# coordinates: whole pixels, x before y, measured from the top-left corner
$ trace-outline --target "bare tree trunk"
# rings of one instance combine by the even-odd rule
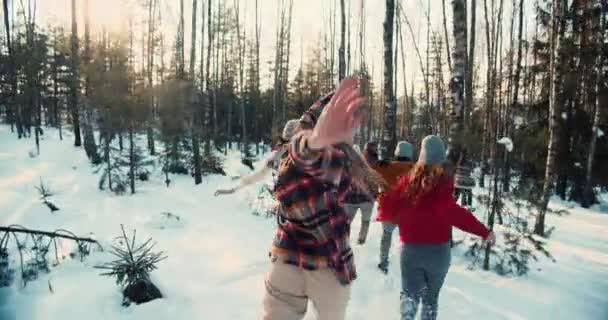
[[[283,108],[282,109],[282,115],[283,123],[287,121],[286,113],[287,105],[288,84],[289,78],[290,63],[291,35],[291,31],[293,12],[293,0],[289,0],[289,7],[286,31],[286,52],[283,54],[285,55],[284,70],[282,74],[282,97],[281,99]]]
[[[451,105],[450,114],[451,121],[449,137],[449,151],[448,156],[453,163],[457,163],[461,153],[463,141],[464,115],[464,82],[467,44],[465,31],[467,27],[465,0],[452,0],[453,20],[453,32],[454,42],[453,61],[452,76],[449,87],[450,89]]]
[[[11,126],[11,133],[14,129],[15,117],[16,114],[18,120],[18,114],[17,105],[15,100],[15,96],[17,84],[15,74],[15,70],[13,52],[11,40],[10,15],[8,2],[10,0],[3,0],[3,5],[4,27],[6,34],[8,54],[9,74],[11,86],[12,91],[9,97],[10,101],[7,107],[7,119]],[[18,123],[18,137],[21,138],[20,123]]]
[[[445,0],[442,0],[442,6],[443,26],[444,36],[446,48],[446,57],[447,55],[448,66],[450,73],[453,73],[452,66],[451,54],[449,38],[448,33],[447,24],[446,9]],[[466,10],[465,12],[465,29],[466,27]],[[466,35],[465,37],[465,43],[466,41]]]
[[[245,47],[246,33],[245,29],[241,35],[240,12],[240,1],[235,0],[234,6],[235,8],[235,16],[237,37],[238,51],[239,88],[240,98],[241,127],[241,135],[242,151],[244,156],[248,156],[249,150],[247,142],[246,117],[245,100],[244,70],[245,68],[245,53],[246,49]]]
[[[605,40],[606,20],[604,12],[608,9],[608,5],[602,3],[602,8],[600,22],[599,26],[600,30],[597,39],[597,52],[595,64],[596,65],[595,84],[595,102],[592,132],[592,137],[590,143],[587,159],[585,181],[583,196],[582,206],[587,208],[595,203],[595,197],[593,189],[593,181],[592,177],[597,140],[600,134],[600,130],[599,126],[602,115],[602,108],[600,104],[600,94],[602,87],[602,76],[604,61],[605,57],[602,56],[602,48]]]
[[[523,34],[523,28],[524,6],[523,0],[519,0],[519,10],[518,33],[518,42],[517,55],[515,69],[515,73],[513,79],[513,94],[511,100],[511,109],[514,111],[518,104],[519,92],[521,69],[522,54]],[[504,171],[503,182],[503,191],[508,192],[510,188],[511,172],[510,174],[511,166],[511,158],[510,153],[507,153]],[[511,125],[512,121],[510,117],[507,120],[507,125]]]
[[[155,40],[154,36],[155,32],[155,28],[157,0],[149,0],[148,15],[147,53],[147,86],[150,91],[152,91],[153,85],[153,76],[155,45]],[[148,115],[146,132],[147,136],[147,143],[148,149],[151,155],[155,155],[155,144],[153,126],[155,115],[155,106],[156,98],[155,93],[151,92],[148,101],[150,109]]]
[[[467,59],[468,59],[466,70],[465,83],[465,102],[464,119],[465,129],[468,125],[469,121],[469,114],[472,110],[474,94],[473,93],[473,79],[475,50],[476,42],[475,43],[476,35],[476,6],[477,0],[471,0],[471,12],[470,35],[468,53]]]
[[[78,37],[76,11],[76,0],[71,0],[72,22],[71,47],[71,70],[72,74],[70,78],[70,107],[73,125],[74,139],[74,144],[77,148],[82,145],[81,138],[78,104],[79,61],[78,54]]]
[[[200,53],[199,76],[200,80],[199,87],[202,93],[203,92],[205,83],[205,68],[204,70],[205,64],[204,54],[205,42],[204,40],[205,36],[205,17],[206,19],[205,10],[205,5],[204,0],[201,0],[201,30]],[[201,101],[202,105],[200,106],[204,108],[204,103],[205,102]]]
[[[134,133],[133,122],[134,121],[130,120],[128,131],[129,139],[129,175],[131,194],[135,194],[135,172],[136,168],[135,163],[135,150]]]
[[[101,159],[98,153],[97,146],[94,138],[93,129],[91,124],[93,120],[93,111],[91,107],[89,99],[90,89],[90,80],[88,74],[85,79],[85,93],[84,106],[85,110],[84,115],[83,129],[84,133],[84,143],[85,151],[90,161],[95,164],[99,163]],[[89,10],[89,0],[84,0],[85,28],[85,37],[84,60],[85,68],[90,62],[91,57],[90,50]]]
[[[397,15],[397,20],[399,27],[399,33],[398,31],[400,49],[401,55],[401,61],[403,77],[403,87],[404,93],[403,98],[404,100],[400,126],[400,139],[409,140],[411,122],[410,124],[409,117],[410,111],[408,94],[407,85],[406,66],[405,61],[405,54],[403,40],[403,29],[401,23],[401,15]],[[399,12],[403,11],[402,10],[401,3],[398,3]],[[397,66],[394,67],[397,68]]]
[[[190,63],[189,68],[189,75],[191,84],[189,87],[190,104],[192,109],[191,130],[191,139],[193,154],[194,177],[195,185],[202,183],[201,165],[200,146],[200,130],[201,132],[199,106],[200,102],[196,98],[196,84],[195,69],[194,69],[196,57],[196,36],[197,30],[196,26],[197,14],[197,0],[193,0],[192,5],[192,15],[191,38]]]
[[[196,37],[197,31],[196,33],[197,19],[197,6],[198,0],[192,0],[192,17],[191,40],[191,47],[190,52],[189,71],[190,79],[194,84],[195,80],[195,73],[196,51]]]
[[[340,0],[341,17],[340,24],[341,31],[340,32],[340,46],[338,52],[338,81],[341,81],[345,76],[346,65],[345,60],[345,28],[346,24],[345,7],[345,0]]]
[[[348,5],[347,9],[348,15],[347,30],[347,34],[346,39],[347,39],[346,60],[346,74],[350,74],[352,73],[351,64],[351,18],[352,16],[351,11],[352,9],[351,0],[348,0]]]
[[[212,22],[213,18],[212,9],[212,0],[208,0],[207,6],[207,21],[208,43],[206,61],[205,71],[206,75],[205,86],[206,91],[205,104],[204,129],[205,127],[205,155],[209,156],[211,152],[211,139],[209,127],[210,127],[211,111],[212,105],[210,100],[212,92],[211,91],[211,85],[210,64],[212,53],[213,37]]]
[[[258,0],[255,0],[255,63],[254,69],[255,75],[255,82],[254,89],[256,94],[256,98],[259,98],[260,87],[260,74],[259,69],[260,53],[260,38],[261,28],[259,19],[258,15],[259,11],[258,4]],[[258,117],[255,104],[258,101],[255,101],[253,111],[254,117],[253,121],[254,127],[253,131],[254,131],[256,139],[256,155],[260,153],[259,146],[260,132],[258,122]]]
[[[408,27],[412,40],[416,54],[417,55],[420,68],[423,77],[424,85],[425,103],[427,103],[427,110],[428,108],[428,104],[430,93],[430,86],[427,75],[428,71],[425,67],[416,39],[415,34],[406,13],[402,10],[401,12]],[[429,111],[429,117],[432,118],[432,115]]]
[[[492,106],[491,106],[493,94],[492,73],[492,69],[494,68],[493,55],[495,44],[493,40],[494,26],[489,23],[489,13],[487,4],[487,0],[484,0],[484,9],[485,31],[486,38],[487,60],[486,83],[484,121],[481,151],[481,174],[479,183],[480,187],[485,187],[485,175],[487,170],[488,146],[488,141],[489,139],[488,134],[491,126],[490,122]],[[492,12],[494,9],[493,0],[492,2]]]
[[[549,122],[549,140],[545,172],[545,179],[543,187],[540,209],[536,218],[534,229],[534,233],[541,236],[545,235],[545,216],[552,191],[555,178],[555,162],[561,127],[560,120],[562,105],[562,63],[563,59],[562,46],[565,30],[565,19],[564,14],[565,10],[563,0],[553,0],[551,27],[551,46],[550,53],[551,91],[549,102],[550,107]]]
[[[181,80],[185,80],[185,52],[184,43],[185,31],[184,8],[184,0],[179,0],[179,18],[177,34],[177,43],[176,54],[177,60],[176,58],[177,70],[177,78]]]
[[[389,158],[391,149],[392,151],[396,143],[396,112],[395,99],[393,89],[393,32],[394,24],[395,4],[395,0],[386,0],[386,10],[385,19],[383,25],[384,31],[383,35],[384,47],[384,108],[383,122],[384,126],[382,134],[382,142],[381,153],[383,158]]]
[[[221,48],[221,42],[220,33],[223,27],[223,22],[221,14],[222,10],[222,2],[218,1],[217,12],[216,33],[217,35],[214,62],[214,77],[213,100],[213,139],[216,140],[218,139],[218,119],[217,115],[218,107],[218,92],[220,88],[219,75],[219,69],[220,61],[219,63]],[[215,146],[219,145],[217,141],[214,141]]]

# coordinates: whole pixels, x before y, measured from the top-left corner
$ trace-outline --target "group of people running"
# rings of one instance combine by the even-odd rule
[[[263,320],[282,320],[301,319],[306,315],[309,300],[315,308],[318,320],[344,320],[352,282],[357,276],[350,237],[351,224],[360,209],[362,222],[356,243],[365,244],[372,217],[374,202],[378,202],[376,220],[382,223],[383,231],[378,269],[388,274],[390,244],[393,231],[398,227],[402,245],[400,259],[402,285],[400,309],[402,320],[414,319],[421,304],[420,316],[423,320],[436,319],[439,293],[450,266],[450,248],[451,230],[452,226],[481,237],[492,244],[495,236],[465,208],[458,205],[455,198],[455,177],[458,173],[448,164],[444,143],[438,136],[430,135],[422,140],[417,161],[413,160],[414,148],[409,142],[402,141],[397,144],[393,159],[379,159],[377,143],[368,142],[362,152],[353,144],[354,132],[363,121],[365,100],[361,94],[360,81],[355,78],[346,78],[338,86],[335,91],[319,99],[299,119],[287,121],[280,142],[276,145],[264,165],[250,175],[242,178],[236,188],[216,190],[216,195],[229,194],[258,181],[273,169],[277,176],[273,192],[276,199],[276,233],[270,252],[270,269],[266,278],[263,302]],[[463,188],[462,197],[467,199],[468,195]]]

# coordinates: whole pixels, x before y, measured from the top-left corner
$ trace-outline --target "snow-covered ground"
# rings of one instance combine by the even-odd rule
[[[16,280],[8,299],[0,297],[0,305],[11,309],[19,319],[259,319],[264,277],[267,267],[267,251],[274,233],[274,220],[251,214],[251,202],[256,198],[257,188],[224,197],[213,197],[214,188],[231,184],[230,177],[244,171],[236,155],[229,156],[226,162],[228,177],[208,176],[201,185],[195,187],[190,176],[172,177],[172,186],[166,189],[161,176],[153,176],[151,181],[139,184],[136,196],[119,196],[97,190],[98,175],[94,173],[82,150],[73,147],[71,137],[61,142],[54,130],[48,130],[41,145],[41,157],[30,158],[28,152],[35,149],[33,140],[17,140],[6,126],[0,126],[0,225],[19,224],[30,228],[49,229],[65,228],[81,235],[92,233],[107,249],[120,231],[120,223],[128,230],[137,229],[139,241],[151,236],[157,243],[157,249],[166,251],[167,257],[151,275],[166,297],[146,304],[125,308],[121,307],[121,294],[113,279],[102,277],[93,266],[113,259],[109,252],[95,252],[83,262],[68,259],[22,289]],[[440,319],[608,319],[608,214],[574,207],[568,216],[548,216],[548,225],[557,227],[548,245],[557,263],[541,259],[527,276],[519,278],[504,278],[488,272],[468,270],[461,249],[454,250],[452,266],[440,299]],[[398,319],[399,295],[398,238],[395,233],[389,276],[382,275],[376,268],[381,230],[380,225],[373,223],[366,246],[354,246],[359,276],[353,286],[347,319]],[[62,209],[54,214],[41,204],[35,187],[41,178],[57,195],[52,199]],[[163,218],[162,211],[180,216],[180,221]],[[359,224],[356,220],[352,233],[358,232]]]

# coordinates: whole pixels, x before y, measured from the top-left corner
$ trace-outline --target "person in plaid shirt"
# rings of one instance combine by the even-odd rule
[[[352,183],[369,192],[379,187],[382,179],[356,155],[351,144],[353,130],[361,123],[362,115],[360,108],[366,101],[360,94],[359,81],[353,78],[348,78],[342,81],[335,92],[319,100],[302,116],[300,128],[304,130],[296,135],[289,143],[287,156],[280,161],[278,180],[274,191],[279,204],[277,215],[277,232],[270,252],[271,264],[266,281],[266,292],[264,298],[264,320],[278,320],[301,319],[305,316],[309,299],[313,302],[320,320],[344,320],[352,281],[357,278],[353,253],[349,243],[350,223],[342,202]]]

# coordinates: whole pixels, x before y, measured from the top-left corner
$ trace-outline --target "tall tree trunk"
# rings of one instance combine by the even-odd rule
[[[464,121],[465,127],[468,127],[469,119],[469,114],[472,110],[474,93],[473,95],[473,78],[474,66],[476,30],[476,13],[477,1],[475,0],[471,0],[471,20],[469,29],[470,31],[470,37],[469,42],[466,68],[465,85],[465,92]]]
[[[128,134],[129,136],[129,175],[131,194],[135,194],[135,172],[136,168],[135,159],[135,149],[134,134],[133,121],[131,120],[129,124]]]
[[[189,68],[189,76],[190,82],[189,89],[190,103],[192,111],[191,128],[191,139],[193,154],[194,177],[195,185],[202,183],[200,148],[200,119],[199,106],[200,102],[196,98],[195,72],[196,50],[196,36],[197,30],[196,26],[197,20],[197,0],[192,0],[192,15],[191,38],[190,63]]]
[[[85,109],[83,121],[84,140],[84,145],[85,151],[89,159],[93,164],[97,164],[102,161],[98,152],[93,132],[92,124],[93,120],[93,112],[90,100],[90,79],[88,73],[85,78],[85,88],[84,107]],[[90,44],[90,31],[89,25],[90,21],[89,14],[89,0],[85,0],[84,3],[85,25],[84,44],[84,63],[85,67],[89,65],[91,59]]]
[[[212,93],[211,88],[211,84],[210,65],[212,53],[213,40],[212,19],[213,21],[212,4],[212,0],[208,0],[207,7],[207,24],[208,40],[206,62],[205,71],[206,75],[205,86],[206,91],[205,102],[205,114],[204,118],[205,138],[205,156],[209,156],[211,152],[211,130],[209,130],[211,121],[211,108],[212,110],[211,97]]]
[[[450,73],[453,73],[451,55],[449,38],[448,33],[447,24],[446,9],[445,0],[442,0],[442,6],[443,26],[444,36],[446,48],[446,53],[448,64],[448,66]],[[466,27],[466,8],[465,10],[465,29]],[[466,41],[466,35],[465,37],[465,43]]]
[[[6,35],[7,42],[9,71],[9,80],[11,84],[11,88],[12,90],[9,99],[10,99],[6,109],[7,119],[11,127],[11,132],[13,132],[15,119],[14,118],[16,111],[16,106],[14,96],[15,92],[16,92],[14,84],[16,83],[14,75],[14,65],[12,47],[11,38],[10,17],[9,6],[8,4],[9,0],[3,0],[3,7],[4,27]],[[19,138],[21,138],[21,135],[19,131]]]
[[[395,99],[393,89],[393,39],[394,18],[395,10],[395,0],[386,0],[386,10],[385,19],[383,25],[384,30],[383,34],[384,48],[384,108],[383,122],[384,126],[382,134],[382,140],[381,153],[383,158],[389,158],[391,153],[396,143],[396,112]]]
[[[281,86],[282,79],[281,75],[282,71],[282,64],[283,56],[282,56],[284,32],[285,16],[284,2],[281,0],[277,13],[278,24],[277,27],[276,34],[275,57],[273,75],[274,81],[272,102],[273,104],[272,109],[272,113],[271,136],[273,137],[279,134],[279,127],[280,117],[278,117],[280,101],[282,85]]]
[[[490,122],[492,106],[491,106],[493,94],[492,74],[494,66],[494,63],[492,58],[495,44],[493,40],[494,26],[489,23],[489,12],[487,4],[487,0],[483,0],[484,8],[485,32],[487,55],[486,85],[484,114],[481,153],[481,172],[479,184],[480,187],[485,187],[485,175],[487,170],[488,146],[489,139],[488,134],[490,131]],[[493,2],[492,4],[492,12],[494,9]]]
[[[561,127],[560,120],[562,105],[562,63],[563,59],[562,46],[565,31],[564,0],[554,0],[553,3],[551,25],[550,64],[550,70],[551,76],[550,87],[551,85],[549,104],[550,111],[549,118],[549,142],[547,150],[547,155],[545,173],[540,209],[536,217],[534,228],[534,233],[541,236],[545,235],[545,218],[549,201],[551,196],[555,177],[555,163],[557,148],[559,144],[560,131]]]
[[[192,20],[191,37],[191,41],[189,73],[190,80],[194,83],[195,81],[195,72],[196,50],[196,38],[197,30],[196,32],[197,20],[197,6],[198,0],[192,0]]]
[[[238,50],[238,62],[239,82],[241,125],[241,140],[243,156],[247,157],[249,154],[249,150],[247,142],[246,117],[246,111],[245,104],[246,102],[245,95],[246,97],[244,80],[245,58],[245,46],[246,34],[244,29],[241,35],[240,12],[240,1],[235,0],[234,6],[235,8],[235,15]]]
[[[290,67],[291,31],[293,12],[293,0],[289,0],[289,8],[287,21],[286,34],[286,51],[283,55],[285,60],[284,65],[284,70],[282,74],[282,96],[281,100],[283,108],[282,109],[282,116],[283,122],[287,121],[286,111],[287,107],[287,99],[288,89],[289,73]]]
[[[70,97],[69,101],[72,120],[73,124],[74,140],[74,144],[77,148],[82,145],[81,138],[78,102],[79,74],[78,40],[76,2],[76,0],[71,1],[72,22],[71,29],[72,27],[71,42],[71,67],[70,88]]]
[[[153,125],[156,111],[156,96],[153,90],[153,74],[155,50],[155,32],[156,14],[157,0],[149,0],[148,5],[148,21],[147,44],[147,66],[146,70],[147,82],[147,87],[150,92],[147,100],[149,107],[148,117],[146,123],[147,129],[146,127],[147,143],[148,149],[151,155],[156,155],[155,145]]]
[[[345,29],[346,25],[345,6],[345,0],[340,0],[340,8],[341,12],[340,29],[341,27],[340,36],[340,46],[338,52],[338,81],[341,81],[345,76],[346,65],[345,60]]]
[[[255,53],[254,51],[255,58],[254,73],[255,71],[254,85],[255,97],[259,99],[260,85],[260,74],[259,69],[260,53],[260,38],[261,28],[259,19],[258,15],[259,11],[258,6],[258,0],[255,0]],[[255,133],[256,141],[256,156],[260,153],[259,147],[260,137],[260,132],[258,122],[259,119],[257,114],[256,105],[257,99],[253,104],[253,108],[252,113],[255,115],[253,121],[254,128],[253,131]]]
[[[592,136],[589,147],[589,152],[587,156],[586,166],[585,183],[582,202],[582,206],[587,208],[595,203],[595,195],[593,189],[593,180],[592,176],[597,143],[597,139],[600,134],[600,130],[599,126],[602,115],[602,107],[600,104],[600,94],[603,87],[603,76],[602,78],[603,68],[606,57],[602,56],[603,46],[605,40],[606,20],[605,13],[608,8],[608,4],[603,3],[601,9],[602,9],[599,27],[600,29],[597,39],[597,52],[595,64],[596,65],[595,84],[595,101],[592,131]]]
[[[453,22],[453,31],[454,43],[452,76],[449,87],[450,88],[451,104],[450,114],[451,120],[449,139],[449,158],[453,163],[457,163],[461,153],[463,141],[464,115],[464,102],[463,98],[464,94],[466,55],[467,45],[466,40],[466,13],[465,0],[452,0]]]
[[[218,93],[221,87],[219,79],[220,73],[219,71],[221,47],[221,42],[220,33],[223,28],[223,22],[221,14],[222,10],[222,3],[220,0],[217,7],[216,26],[216,35],[217,35],[215,52],[214,61],[214,83],[212,104],[213,110],[213,139],[216,140],[218,139],[218,118],[217,114],[218,110]],[[218,141],[214,141],[215,146],[219,145]]]
[[[523,28],[524,6],[523,0],[519,0],[519,4],[518,41],[517,55],[515,69],[515,73],[513,77],[513,89],[510,108],[512,111],[516,109],[518,104],[519,92],[521,69],[522,54],[523,34]],[[511,157],[510,153],[506,153],[506,160],[504,170],[503,181],[502,188],[503,186],[503,191],[508,192],[510,188],[511,172]],[[508,116],[507,123],[508,126],[512,125],[512,119]]]

